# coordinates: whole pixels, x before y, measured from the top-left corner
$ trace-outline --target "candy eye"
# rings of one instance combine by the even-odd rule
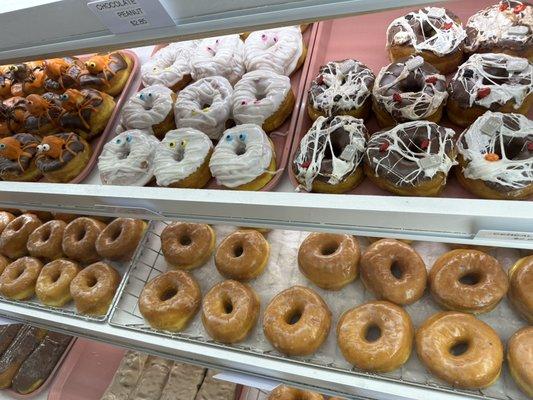
[[[6,144],[0,143],[0,150],[4,150],[6,146],[4,145]]]
[[[241,105],[246,105],[247,103],[244,99],[241,103]]]
[[[123,142],[122,141],[119,137],[118,139],[116,139],[115,143],[119,145]]]
[[[145,95],[141,93],[140,95],[139,93],[139,99],[144,101],[145,100],[144,96]]]
[[[18,66],[14,65],[10,65],[12,66],[9,66],[9,70],[14,71],[14,72],[18,71]]]
[[[153,72],[157,72],[158,71],[158,67],[155,67],[155,65],[152,69]]]
[[[50,150],[50,145],[48,144],[42,144],[37,147],[38,149],[38,151],[42,152],[46,152]],[[40,150],[39,148],[40,146]]]
[[[267,36],[266,34],[262,34],[261,37],[263,40],[266,40]]]
[[[219,39],[216,39],[215,43],[218,44],[219,43]]]
[[[246,138],[246,134],[242,133],[240,134],[239,135],[239,140],[244,141]]]
[[[126,137],[126,142],[128,142],[128,143],[132,142],[132,138],[133,140],[132,136],[128,135]]]
[[[230,134],[226,135],[226,141],[230,142],[231,140],[232,142],[232,138]]]
[[[274,42],[277,42],[278,40],[277,36],[276,38],[275,36],[273,39]]]
[[[168,143],[168,146],[171,148],[175,148],[176,144],[174,141],[172,141]]]
[[[181,147],[185,147],[187,143],[187,141],[183,140],[180,142]]]
[[[94,68],[96,67],[96,63],[94,61],[92,62],[88,62],[87,61],[86,66],[90,68]]]
[[[43,145],[38,145],[36,148],[38,153],[41,153],[43,150]]]
[[[69,99],[67,98],[69,98],[67,94],[64,93],[60,95],[59,98],[60,101],[65,101]]]
[[[148,93],[147,95],[150,99],[152,97],[152,93]]]

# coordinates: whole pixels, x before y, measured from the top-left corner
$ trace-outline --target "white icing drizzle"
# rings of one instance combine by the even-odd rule
[[[276,113],[288,95],[291,90],[291,83],[289,77],[263,70],[257,70],[245,74],[239,82],[234,86],[233,101],[233,118],[237,124],[251,123],[261,125],[271,116]]]
[[[244,45],[238,34],[230,35],[203,39],[200,43],[193,56],[191,62],[193,79],[198,80],[205,77],[212,76],[222,76],[229,80],[231,84],[235,84],[242,76],[245,72],[244,61]]]
[[[311,191],[314,180],[321,175],[329,178],[327,183],[334,185],[343,181],[348,175],[352,174],[362,161],[365,149],[367,131],[364,125],[364,121],[350,116],[336,116],[332,118],[319,117],[301,140],[298,151],[293,162],[297,172],[296,177],[298,181],[307,191]],[[348,135],[348,142],[338,158],[335,154],[331,136],[335,131],[337,135]],[[331,174],[326,175],[320,171],[326,152],[331,153],[332,169]]]
[[[447,12],[445,8],[430,7],[426,7],[417,11],[409,13],[392,21],[387,30],[387,39],[391,29],[398,26],[400,30],[393,38],[392,43],[387,43],[387,48],[394,44],[407,45],[411,45],[417,52],[428,51],[432,52],[442,57],[455,51],[463,42],[466,37],[466,33],[461,24],[456,22]],[[422,41],[412,28],[415,23],[422,34]],[[426,37],[426,31],[423,26],[430,27],[433,34]]]
[[[260,126],[253,124],[242,124],[229,129],[225,131],[221,139],[215,148],[209,163],[212,175],[216,178],[217,183],[226,187],[233,188],[243,185],[252,181],[267,171],[274,155],[271,143],[267,136]]]
[[[181,128],[168,132],[163,140],[156,148],[154,162],[154,173],[158,186],[168,186],[172,183],[180,181],[195,173],[201,167],[213,146],[212,142],[207,135],[193,128]]]
[[[145,88],[131,97],[121,110],[120,126],[122,131],[132,129],[136,129],[145,130],[153,134],[152,126],[161,123],[173,110],[173,105],[174,101],[172,97],[173,92],[168,87],[158,84]]]
[[[292,26],[251,32],[245,41],[245,58],[244,60],[247,71],[260,70],[267,70],[275,72],[279,74],[288,76],[294,71],[303,52],[303,41],[301,32],[299,28]]]
[[[457,150],[468,163],[463,170],[464,177],[471,179],[477,179],[496,183],[510,189],[520,189],[533,184],[533,149],[529,150],[530,158],[512,160],[508,158],[504,144],[514,140],[525,139],[523,151],[528,152],[528,146],[533,146],[533,122],[521,114],[506,114],[488,111],[480,117],[467,129],[460,136],[457,143]],[[502,156],[496,161],[489,161],[485,158],[485,154],[496,153]]]
[[[226,78],[218,76],[209,77],[203,78],[181,90],[178,95],[174,107],[174,113],[177,128],[188,127],[197,129],[208,135],[212,139],[219,139],[225,128],[225,123],[230,117],[232,101],[233,88]]]
[[[156,147],[160,143],[154,136],[145,131],[135,129],[123,132],[104,145],[103,149],[98,161],[98,167],[102,183],[110,185],[120,185],[143,186],[149,182],[153,177],[154,165],[153,161]]]

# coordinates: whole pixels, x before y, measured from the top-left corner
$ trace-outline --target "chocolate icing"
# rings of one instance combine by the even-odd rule
[[[80,84],[79,79],[81,74],[85,71],[83,63],[79,59],[71,57],[63,57],[63,60],[67,61],[70,65],[62,76],[61,80],[55,78],[49,77],[45,78],[44,87],[45,89],[51,91],[59,91],[64,90],[70,88],[79,88]]]
[[[22,326],[21,324],[12,324],[10,325],[6,325],[0,326],[0,356],[5,352],[12,342],[17,335]]]
[[[10,160],[4,157],[0,157],[0,174],[11,173],[20,173],[25,171],[30,165],[31,161],[34,157],[37,151],[36,146],[25,148],[24,147],[30,144],[38,145],[41,142],[37,136],[27,133],[19,133],[12,136],[15,139],[21,143],[24,151],[31,154],[31,157],[22,156],[20,159],[20,163],[25,170],[21,171],[17,160]]]
[[[81,87],[89,87],[98,89],[103,90],[108,86],[108,83],[113,77],[116,73],[122,70],[127,69],[127,63],[125,59],[120,52],[115,52],[110,54],[111,61],[107,66],[112,73],[108,71],[104,71],[100,73],[96,74],[92,74],[86,71],[79,77],[79,80]]]
[[[27,113],[24,123],[24,129],[29,132],[38,132],[40,127],[42,127],[49,123],[56,124],[63,111],[60,100],[59,99],[59,95],[49,92],[46,93],[41,96],[46,100],[49,101],[52,105],[47,113],[50,115],[51,119],[46,115],[44,115],[39,118],[36,116]]]
[[[45,330],[25,325],[20,330],[15,338],[7,349],[0,358],[0,375],[2,375],[9,371],[13,366],[17,367],[12,371],[13,376],[24,361],[40,343],[46,333]]]
[[[75,156],[67,150],[63,149],[62,154],[63,161],[46,156],[42,157],[38,157],[36,160],[36,165],[38,169],[45,173],[51,171],[55,171],[62,168],[72,160]],[[71,142],[68,145],[69,148],[76,153],[76,155],[84,151],[85,145],[77,134],[69,133],[60,133],[49,136],[55,136],[65,140],[70,136],[72,136]],[[42,139],[44,141],[46,137]]]
[[[62,114],[59,120],[61,126],[66,129],[87,131],[87,129],[77,112],[66,112]],[[81,92],[85,97],[86,106],[90,106],[96,109],[103,101],[102,97],[99,91],[94,89],[82,89]],[[86,122],[89,123],[92,112],[98,112],[89,108],[85,108],[80,112]]]

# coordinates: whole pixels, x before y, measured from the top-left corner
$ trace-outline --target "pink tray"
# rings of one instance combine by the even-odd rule
[[[296,189],[299,185],[292,170],[292,164],[301,139],[307,132],[313,122],[307,114],[308,89],[312,81],[318,73],[320,67],[330,61],[351,58],[359,60],[368,66],[377,75],[381,68],[391,63],[385,48],[386,38],[386,30],[392,20],[411,11],[421,8],[413,5],[412,7],[319,22],[315,40],[304,85],[303,94],[300,95],[301,101],[296,129],[291,150],[290,163],[288,167],[290,181]],[[434,4],[437,6],[446,7],[457,15],[465,24],[469,17],[477,11],[496,2],[495,0],[469,0],[467,1],[451,1]],[[451,172],[446,186],[441,196],[455,198],[477,198],[458,183],[453,172]],[[362,183],[349,193],[353,194],[393,196],[394,195],[377,187],[369,179],[364,179]],[[373,114],[365,124],[370,134],[379,130],[375,116]],[[440,124],[453,129],[457,132],[461,132],[462,128],[452,125],[445,116]],[[533,118],[533,110],[529,113],[529,118]],[[452,72],[448,77],[454,76]]]

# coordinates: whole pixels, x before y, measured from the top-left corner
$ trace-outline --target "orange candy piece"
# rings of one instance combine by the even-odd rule
[[[488,161],[492,162],[494,161],[498,161],[500,158],[498,154],[492,153],[488,153],[483,157]]]

